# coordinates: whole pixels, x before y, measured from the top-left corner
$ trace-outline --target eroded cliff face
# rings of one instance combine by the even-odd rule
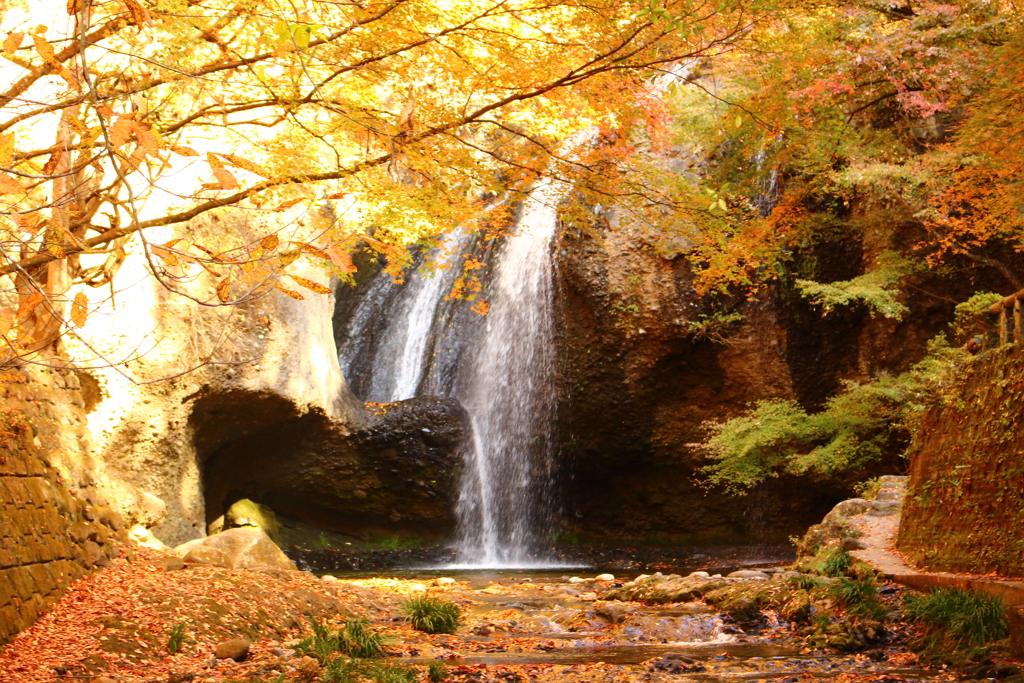
[[[318,413],[331,421],[333,430],[348,434],[366,423],[362,405],[350,395],[338,367],[330,320],[333,298],[309,292],[302,301],[274,291],[237,306],[220,307],[205,305],[169,290],[172,285],[203,301],[216,301],[214,279],[167,267],[162,284],[151,276],[148,263],[135,245],[115,278],[120,286],[106,306],[91,314],[85,326],[65,338],[66,358],[53,361],[76,364],[75,382],[87,398],[79,434],[62,449],[51,450],[53,463],[71,485],[94,485],[128,522],[149,527],[157,538],[171,546],[206,534],[206,518],[202,464],[191,419],[199,400],[223,395],[227,402],[239,392],[272,395],[289,404],[293,413]],[[210,217],[189,230],[252,232],[243,215],[228,213]],[[290,270],[323,286],[331,284],[325,270],[298,262]],[[249,406],[240,403],[235,409],[245,411]],[[171,232],[151,239],[171,238]]]
[[[558,275],[560,447],[569,528],[592,539],[628,539],[658,542],[719,542],[782,541],[813,523],[849,492],[803,480],[774,479],[746,496],[733,496],[698,483],[707,455],[694,445],[706,437],[705,423],[737,416],[753,401],[770,398],[795,399],[807,409],[816,410],[847,381],[862,382],[882,372],[900,373],[923,357],[927,343],[951,321],[953,305],[996,277],[989,271],[961,280],[925,273],[901,301],[911,310],[902,321],[890,320],[856,307],[837,310],[827,317],[801,297],[792,284],[795,275],[783,277],[751,298],[697,297],[686,238],[654,236],[619,219],[613,210],[602,210],[585,229],[563,224],[555,249]],[[871,230],[871,226],[897,218],[886,206],[863,200],[841,217],[853,226],[843,239],[811,246],[793,257],[793,270],[822,282],[850,279],[871,268],[880,252],[900,248],[915,239],[914,231]],[[700,326],[717,314],[741,315],[743,320],[719,327]],[[886,467],[900,469],[898,460]]]

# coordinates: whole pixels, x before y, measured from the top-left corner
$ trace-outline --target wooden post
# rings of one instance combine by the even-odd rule
[[[1024,343],[1024,306],[1021,305],[1021,299],[1014,299],[1014,343],[1019,344]]]
[[[999,335],[999,346],[1003,346],[1008,343],[1008,318],[1006,305],[1000,308],[998,325]]]

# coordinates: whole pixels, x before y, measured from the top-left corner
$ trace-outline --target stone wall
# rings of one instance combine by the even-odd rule
[[[60,423],[41,418],[29,401],[28,412],[5,406],[0,413],[0,645],[8,641],[53,605],[72,582],[94,568],[107,565],[128,539],[116,514],[111,513],[90,489],[83,500],[69,491],[56,469],[48,464],[38,444],[57,444]],[[20,373],[5,373],[5,391],[8,396],[22,396],[22,403],[33,389]]]
[[[986,353],[970,365],[956,384],[946,389],[946,402],[928,411],[911,448],[911,472],[897,547],[915,564],[933,571],[994,573],[1015,577],[1024,576],[1024,383],[1024,351],[1016,344]]]

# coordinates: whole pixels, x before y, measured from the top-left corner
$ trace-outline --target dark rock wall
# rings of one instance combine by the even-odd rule
[[[1024,398],[1024,355],[1019,345],[1011,345],[979,356],[953,386],[946,388],[946,402],[929,410],[911,447],[911,470],[897,545],[900,551],[918,566],[934,571],[985,573],[994,572],[1011,577],[1024,577]]]
[[[48,394],[19,372],[4,372],[4,391],[10,399],[0,413],[0,644],[7,642],[18,632],[26,628],[55,603],[73,581],[95,568],[104,566],[126,546],[127,538],[118,516],[110,511],[91,488],[75,489],[83,497],[73,494],[54,468],[48,464],[46,451],[36,444],[58,444],[54,432],[67,427],[51,419],[41,403]],[[11,407],[16,402],[23,407]]]
[[[850,210],[848,231],[794,254],[786,274],[751,297],[716,295],[698,297],[684,239],[673,250],[606,211],[585,228],[563,224],[555,248],[558,276],[560,431],[562,471],[571,531],[596,539],[628,539],[634,542],[716,542],[781,541],[801,532],[851,492],[802,480],[773,480],[742,498],[702,487],[697,481],[706,456],[692,445],[706,438],[705,422],[738,416],[752,401],[770,398],[795,399],[808,410],[817,410],[848,381],[866,381],[882,372],[902,373],[924,356],[928,340],[943,330],[953,316],[953,306],[978,290],[1001,285],[997,272],[958,265],[916,274],[901,299],[910,311],[901,322],[871,315],[864,307],[848,307],[825,316],[801,297],[793,281],[800,277],[825,282],[850,279],[866,271],[882,251],[897,250],[918,238],[911,231],[875,230],[878,224],[896,220],[885,207],[862,201]],[[690,324],[717,312],[740,312],[746,320],[714,338],[695,336]],[[900,473],[899,461],[879,473]]]
[[[353,432],[317,411],[304,412],[285,399],[272,395],[240,391],[209,395],[197,400],[190,420],[203,472],[208,523],[213,521],[242,497],[269,506],[277,513],[323,529],[365,538],[398,533],[433,540],[447,536],[454,528],[454,495],[461,466],[460,450],[467,428],[467,416],[458,401],[427,396],[371,408],[365,429]]]

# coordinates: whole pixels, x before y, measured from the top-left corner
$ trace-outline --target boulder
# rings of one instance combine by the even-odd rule
[[[842,549],[848,551],[868,549],[868,545],[864,542],[856,538],[850,537],[842,539],[841,545]]]
[[[213,536],[188,542],[175,548],[175,552],[184,558],[186,562],[196,562],[234,569],[269,568],[296,570],[295,565],[262,530],[251,527],[243,527],[228,530]]]
[[[600,604],[595,607],[595,614],[599,617],[603,618],[612,624],[617,624],[624,621],[628,615],[635,611],[636,607],[615,601],[617,602],[607,602]]]
[[[749,570],[738,570],[727,575],[727,578],[752,579],[753,580],[769,580],[771,576],[761,571]]]
[[[294,520],[321,530],[364,538],[398,535],[430,540],[448,536],[456,526],[451,494],[457,488],[463,460],[460,448],[469,431],[469,417],[457,399],[425,396],[374,407],[363,428],[355,431],[317,411],[297,412],[292,404],[267,396],[233,392],[197,399],[192,421],[198,457],[204,460],[204,491],[210,534],[236,526],[258,526],[275,539],[274,521]],[[245,425],[227,425],[225,415],[239,421],[244,415]],[[262,504],[238,503],[240,497]]]
[[[876,500],[871,503],[871,508],[866,513],[873,516],[887,516],[895,514],[900,511],[901,505],[899,501],[884,501]]]
[[[276,542],[280,540],[281,525],[272,509],[248,499],[241,499],[232,504],[224,516],[224,529],[244,527],[253,527],[263,530],[270,538]]]
[[[130,539],[140,546],[155,550],[164,551],[168,549],[166,545],[154,536],[152,534],[148,528],[140,524],[137,524],[129,530],[128,535]]]
[[[218,659],[231,659],[237,662],[241,662],[247,658],[252,642],[245,638],[239,638],[220,642],[215,649],[214,656]]]
[[[839,503],[826,515],[825,521],[830,521],[838,517],[850,517],[862,514],[872,509],[872,502],[864,499],[856,498],[846,500]]]

